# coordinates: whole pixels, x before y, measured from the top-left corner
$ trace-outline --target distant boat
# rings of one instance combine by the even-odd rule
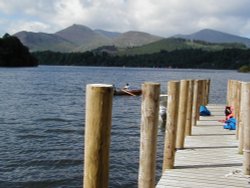
[[[140,89],[128,89],[130,90],[122,89],[115,89],[114,91],[114,95],[121,95],[134,96],[138,96],[142,94],[142,90]]]

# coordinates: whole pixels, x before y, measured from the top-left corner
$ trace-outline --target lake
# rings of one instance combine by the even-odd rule
[[[83,163],[85,100],[85,92],[86,84],[100,83],[113,84],[117,87],[121,87],[128,83],[132,86],[139,87],[146,81],[161,83],[161,93],[166,93],[167,81],[185,79],[211,79],[210,103],[226,103],[227,79],[250,81],[250,75],[230,70],[165,69],[151,68],[129,68],[95,67],[40,66],[36,68],[0,68],[0,187],[24,188],[57,188],[61,187],[74,188],[82,187],[83,171]],[[117,188],[137,187],[137,183],[139,156],[140,124],[141,97],[121,96],[113,96],[113,107],[110,154],[110,187]],[[157,181],[161,174],[164,130],[159,129],[158,134],[157,163]]]

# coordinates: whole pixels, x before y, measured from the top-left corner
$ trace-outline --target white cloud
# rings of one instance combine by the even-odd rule
[[[39,31],[52,33],[65,28],[73,24],[80,24],[88,26],[94,29],[103,29],[111,31],[118,31],[123,32],[131,30],[137,30],[159,35],[164,36],[169,36],[180,33],[188,34],[204,28],[208,28],[215,29],[243,36],[250,36],[248,33],[250,20],[250,13],[248,9],[250,6],[250,0],[208,0],[204,1],[198,0],[52,0],[24,0],[20,1],[16,0],[0,0],[0,22],[2,27],[0,33],[7,31],[15,32],[19,29],[24,30]]]
[[[49,30],[49,26],[41,22],[33,21],[35,22],[27,22],[22,20],[20,21],[13,23],[15,24],[10,24],[10,27],[9,32],[14,34],[15,33],[21,31],[33,31],[38,32],[43,31],[47,31]]]

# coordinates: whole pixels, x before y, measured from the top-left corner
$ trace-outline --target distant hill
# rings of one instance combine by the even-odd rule
[[[77,25],[75,24],[65,29],[55,33],[55,35],[59,36],[64,39],[68,41],[69,41],[75,45],[76,45],[76,48],[72,49],[72,51],[86,51],[88,50],[97,48],[104,45],[112,45],[112,40],[109,38],[96,32],[91,29],[87,27],[82,25]]]
[[[178,34],[180,35],[176,35],[173,37],[180,38],[181,38],[193,40],[197,40],[209,42],[216,43],[240,43],[244,44],[248,47],[250,47],[250,39],[243,37],[238,36],[222,32],[210,29],[204,29],[197,32],[188,35],[184,35]]]
[[[41,33],[37,33],[31,32],[21,31],[23,32],[19,32],[14,35],[15,36],[26,46],[29,47],[29,48],[31,52],[36,51],[44,51],[48,50],[52,51],[69,52],[73,49],[77,47],[77,45],[61,37],[54,34]]]
[[[53,34],[42,33],[38,33],[22,31],[13,35],[17,37],[22,41],[22,43],[29,47],[30,51],[45,51],[47,50],[63,52],[82,52],[95,49],[99,47],[104,46],[116,45],[120,47],[137,46],[149,43],[161,39],[161,37],[151,35],[146,33],[140,32],[128,32],[124,33],[112,32],[101,30],[93,30],[85,26],[75,24],[71,26],[64,29]]]
[[[176,50],[189,49],[202,49],[206,51],[218,51],[218,50],[235,48],[242,49],[246,49],[246,47],[244,44],[236,43],[212,43],[208,42],[200,41],[178,38],[167,38],[158,41],[147,44],[142,46],[130,48],[122,49],[117,49],[117,54],[124,55],[133,55],[146,54],[150,54],[157,53],[163,51],[168,51],[168,52]]]
[[[153,35],[143,32],[134,31],[130,31],[122,34],[115,38],[114,39],[114,45],[118,47],[123,47],[123,48],[127,47],[131,47],[140,46],[154,42],[163,39],[163,37],[161,37]]]

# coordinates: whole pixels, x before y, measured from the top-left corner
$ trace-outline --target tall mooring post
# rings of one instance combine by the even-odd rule
[[[239,111],[238,116],[239,114],[238,118],[236,118],[238,129],[239,146],[238,147],[239,154],[243,154],[244,138],[244,126],[242,121],[243,115],[243,110],[244,112],[243,106],[244,108],[244,103],[243,105],[244,100],[242,100],[242,93],[243,95],[242,86],[242,82],[239,82],[240,86],[239,87],[240,91],[239,94],[240,92],[239,107]]]
[[[242,90],[241,100],[243,100],[244,101],[240,104],[244,105],[242,107],[242,112],[243,114],[242,119],[244,135],[244,143],[243,154],[244,158],[243,165],[243,170],[245,175],[250,175],[250,83],[248,82],[243,82],[241,92]]]
[[[177,130],[176,147],[178,149],[182,149],[184,148],[185,136],[185,130],[187,110],[187,101],[188,95],[187,97],[189,81],[187,80],[181,80],[180,83],[180,91],[179,100],[178,113]]]
[[[112,107],[113,89],[112,85],[95,84],[91,84],[86,86],[86,104],[85,127],[85,133],[84,166],[84,177],[83,184],[84,188],[108,188],[109,172],[109,154],[111,127]]]
[[[157,139],[158,125],[158,121],[160,93],[160,83],[144,83],[142,86],[142,95],[141,118],[141,122],[140,155],[139,167],[138,188],[155,188],[155,180],[156,158]]]
[[[189,84],[188,85],[187,102],[187,107],[186,118],[185,135],[187,136],[191,136],[192,132],[192,115],[193,103],[194,87],[194,80],[188,80]]]
[[[194,80],[193,93],[192,112],[192,118],[191,122],[192,126],[196,126],[197,120],[198,119],[197,116],[198,110],[199,112],[198,105],[198,85],[199,87],[198,82],[198,80]]]
[[[176,136],[177,124],[178,112],[179,96],[180,86],[180,82],[178,81],[170,81],[167,86],[168,90],[167,112],[167,119],[165,133],[164,149],[163,160],[163,172],[167,169],[173,169],[174,165],[175,156]]]

